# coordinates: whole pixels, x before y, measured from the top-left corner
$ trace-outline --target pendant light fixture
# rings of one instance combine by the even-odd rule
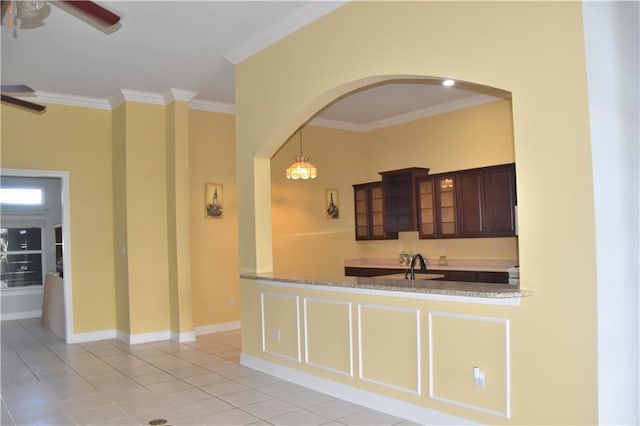
[[[300,155],[296,158],[296,162],[289,166],[286,171],[286,175],[287,179],[296,180],[300,179],[304,180],[311,179],[315,179],[317,176],[317,168],[313,164],[308,161],[309,157],[303,156],[302,149],[302,127],[297,131],[299,132],[300,148]]]

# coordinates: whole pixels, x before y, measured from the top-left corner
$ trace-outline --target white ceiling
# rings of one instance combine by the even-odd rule
[[[14,29],[7,27],[5,17],[1,31],[1,84],[26,84],[35,89],[40,99],[71,98],[108,99],[124,89],[161,94],[172,88],[198,92],[194,100],[200,104],[224,105],[232,109],[234,102],[234,64],[303,26],[342,5],[342,1],[104,1],[98,3],[122,17],[116,26],[105,29],[56,2],[47,2],[40,27],[37,21],[25,20]],[[366,130],[491,100],[496,97],[458,88],[445,88],[437,84],[396,83],[365,90],[336,102],[318,115],[317,124],[361,130]]]

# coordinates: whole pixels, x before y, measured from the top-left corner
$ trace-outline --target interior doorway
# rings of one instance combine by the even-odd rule
[[[63,253],[64,261],[58,266],[58,270],[63,277],[64,321],[64,338],[67,343],[73,342],[73,309],[72,286],[72,273],[71,262],[72,260],[70,238],[71,233],[69,208],[70,204],[69,183],[69,172],[65,171],[25,169],[13,169],[1,168],[0,175],[3,180],[8,177],[37,178],[52,178],[60,180],[60,203],[61,207],[59,228],[55,233],[60,237],[54,243],[60,244]]]

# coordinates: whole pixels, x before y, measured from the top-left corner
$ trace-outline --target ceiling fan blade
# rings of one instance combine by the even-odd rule
[[[10,2],[9,0],[1,0],[0,3],[0,24],[4,18],[4,16],[6,12]]]
[[[0,97],[0,101],[31,110],[39,112],[45,111],[46,107],[41,105],[26,101],[10,96],[2,94]]]
[[[31,93],[35,92],[33,89],[28,86],[21,84],[16,84],[14,85],[1,85],[1,92],[6,93]]]
[[[77,10],[82,12],[96,20],[102,24],[108,26],[112,26],[119,22],[120,17],[92,1],[86,1],[66,0],[61,2]]]

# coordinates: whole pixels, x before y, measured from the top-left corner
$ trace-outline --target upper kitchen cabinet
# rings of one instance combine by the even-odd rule
[[[483,173],[481,169],[471,170],[458,173],[456,177],[457,185],[455,192],[458,206],[457,216],[458,220],[458,234],[462,237],[482,237],[486,232],[484,208],[486,204],[484,200]]]
[[[438,238],[447,238],[456,237],[457,225],[456,204],[456,200],[454,188],[455,184],[455,176],[450,174],[418,178],[417,182],[417,197],[419,209],[418,215],[419,229],[419,239]]]
[[[485,209],[484,207],[486,230],[487,234],[494,237],[514,236],[516,232],[516,225],[515,206],[517,205],[516,190],[515,164],[510,164],[483,169],[483,174]]]
[[[417,181],[417,193],[419,210],[418,214],[419,222],[418,232],[420,238],[435,238],[436,234],[436,222],[435,218],[436,214],[434,183],[434,179],[430,177],[425,178],[419,178]]]
[[[502,165],[433,175],[418,179],[416,195],[418,202],[419,239],[435,238],[455,238],[504,237],[515,236],[515,209],[516,201],[515,164]]]
[[[404,231],[414,231],[418,230],[418,207],[416,194],[417,192],[417,179],[423,177],[427,176],[429,169],[425,168],[415,168],[410,168],[385,172],[381,172],[382,180],[383,207],[384,215],[384,227],[386,232],[393,233]]]
[[[382,189],[382,182],[372,182],[369,183],[353,185],[354,191],[355,221],[355,232],[356,240],[371,240],[394,239],[398,239],[398,233],[386,232],[384,228],[383,200]]]
[[[457,236],[458,228],[458,224],[457,213],[458,209],[456,197],[457,179],[454,173],[434,176],[434,186],[436,197],[436,237],[441,238],[449,238]]]
[[[456,178],[457,186],[456,190],[458,229],[458,237],[506,237],[515,235],[515,207],[516,203],[515,168],[514,164],[501,165],[458,172]]]

